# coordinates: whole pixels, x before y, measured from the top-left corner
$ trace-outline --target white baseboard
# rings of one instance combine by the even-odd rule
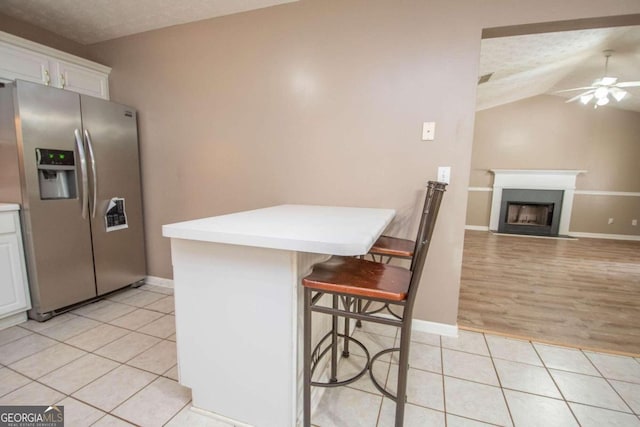
[[[417,319],[413,319],[412,324],[412,330],[428,333],[442,335],[440,336],[457,337],[458,335],[458,325],[452,325],[434,322],[421,320]]]
[[[151,276],[146,276],[145,281],[146,284],[158,286],[165,287],[173,289],[174,288],[174,284],[173,280],[159,277]]]
[[[574,232],[570,231],[569,234],[570,237],[587,238],[606,239],[617,240],[621,240],[640,241],[640,235],[632,235],[612,234],[598,233],[578,232]]]
[[[219,425],[218,422],[220,422],[231,425],[239,427],[252,427],[252,426],[230,418],[208,411],[192,406],[191,405],[190,410],[195,413],[203,416],[215,421],[214,425]]]
[[[458,326],[422,320],[413,318],[412,323],[412,331],[416,331],[445,336],[454,337],[458,337]],[[378,314],[375,316],[386,318],[397,320],[397,319],[389,314],[383,313],[382,314]],[[353,326],[351,329],[351,334],[355,329]]]
[[[0,320],[0,330],[2,330],[21,323],[27,321],[27,315],[25,310],[24,312],[20,312],[6,317]]]
[[[489,231],[489,227],[487,226],[469,225],[465,225],[465,230],[487,231]]]

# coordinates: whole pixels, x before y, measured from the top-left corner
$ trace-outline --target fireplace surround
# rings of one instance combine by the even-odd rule
[[[489,229],[493,231],[499,231],[503,194],[503,190],[509,189],[520,190],[555,190],[562,191],[561,206],[559,214],[557,232],[549,235],[555,235],[564,236],[568,235],[577,175],[588,172],[584,170],[552,170],[530,169],[490,169],[494,176],[494,180]],[[532,203],[539,203],[533,199]],[[528,200],[520,200],[525,202]]]

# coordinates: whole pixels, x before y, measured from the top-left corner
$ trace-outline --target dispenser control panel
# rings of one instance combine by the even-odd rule
[[[65,150],[50,149],[36,148],[38,165],[41,166],[47,165],[48,166],[74,166],[74,152]]]
[[[37,166],[41,200],[75,199],[77,197],[74,152],[69,150],[50,149],[42,148],[36,148]]]

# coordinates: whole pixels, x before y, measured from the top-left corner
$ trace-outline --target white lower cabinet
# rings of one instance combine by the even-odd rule
[[[0,329],[24,321],[26,317],[26,311],[31,308],[25,265],[18,211],[10,211],[6,212],[0,211]]]

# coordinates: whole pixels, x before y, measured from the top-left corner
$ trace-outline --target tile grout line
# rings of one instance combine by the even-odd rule
[[[162,425],[165,426],[169,424],[172,421],[186,408],[192,404],[192,402],[191,400],[188,402],[178,411],[168,420]]]
[[[554,385],[560,394],[563,401],[573,417],[579,427],[581,425],[576,414],[574,413],[573,409],[566,398],[565,395],[552,374],[544,359],[540,354],[536,346],[532,343],[534,350],[543,364],[545,370],[551,379]]]
[[[448,426],[447,407],[446,391],[445,386],[444,363],[444,352],[442,342],[442,336],[438,336],[440,354],[441,366],[440,373],[442,377],[442,388],[443,402],[444,422],[444,426],[446,427]]]
[[[515,426],[515,421],[514,421],[511,409],[506,397],[505,391],[503,387],[501,378],[495,365],[495,361],[492,353],[491,348],[487,339],[486,334],[482,333],[485,343],[489,352],[489,355],[494,371],[496,375],[505,406],[506,406],[510,420],[512,425]]]
[[[596,365],[594,361],[585,353],[583,352],[585,356],[598,372],[606,382],[616,394],[624,403],[629,409],[631,413],[635,415],[633,408],[631,406],[618,391],[611,383],[610,380],[615,380],[612,378],[607,378],[603,373]],[[635,384],[639,384],[637,383],[618,380],[626,383]],[[602,408],[605,409],[610,409],[608,408]],[[621,412],[623,411],[618,411]]]

